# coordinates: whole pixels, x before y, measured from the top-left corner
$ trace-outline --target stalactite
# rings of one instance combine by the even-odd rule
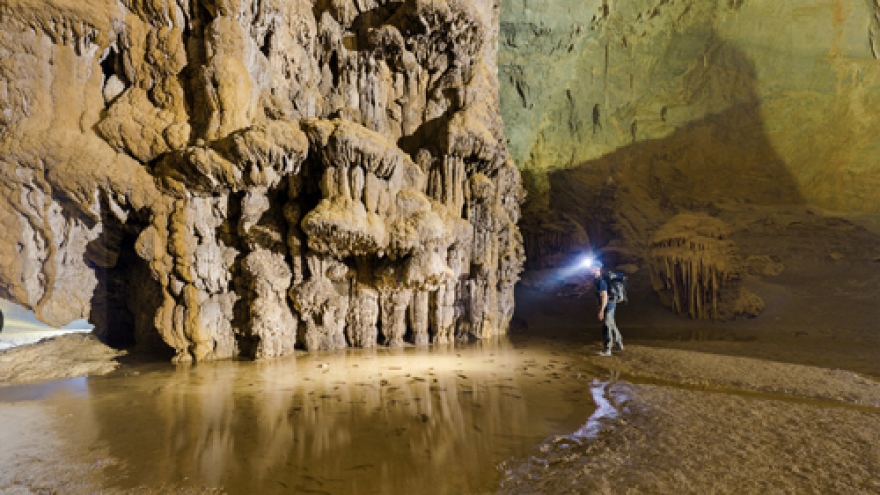
[[[649,243],[649,255],[648,259],[653,287],[660,297],[662,302],[678,314],[686,314],[694,319],[726,320],[740,315],[757,316],[763,307],[758,298],[740,286],[741,263],[734,243],[729,239],[731,232],[728,226],[718,219],[703,214],[679,214],[656,231]]]
[[[590,245],[590,240],[582,225],[568,216],[547,210],[539,213],[534,213],[525,221],[520,226],[524,240],[526,267],[531,270],[537,270],[557,267],[571,263],[574,256],[589,249]]]
[[[87,97],[75,102],[76,124],[51,134],[14,120],[11,131],[35,158],[11,187],[39,189],[54,209],[62,199],[70,239],[57,239],[52,229],[36,232],[49,214],[26,204],[0,210],[0,224],[35,226],[20,239],[38,263],[35,277],[22,277],[23,267],[0,268],[0,284],[27,306],[53,315],[60,299],[72,299],[70,315],[89,310],[94,289],[89,284],[83,294],[51,282],[59,269],[87,278],[93,271],[80,253],[63,249],[95,242],[89,260],[108,270],[120,257],[101,221],[115,215],[133,242],[152,286],[142,302],[128,296],[144,315],[138,335],[151,332],[175,351],[178,363],[236,357],[264,358],[292,354],[295,347],[313,350],[448,342],[454,338],[488,337],[505,332],[512,313],[512,292],[524,259],[517,225],[522,195],[518,171],[507,156],[497,97],[497,0],[443,3],[406,0],[395,3],[392,16],[374,2],[244,1],[204,3],[199,9],[124,2],[110,9],[70,47],[53,45],[51,19],[36,14],[20,49],[26,54],[71,49],[72,74],[88,73],[100,65],[103,77],[73,81],[53,68],[53,85],[0,76],[0,85],[11,94],[33,94],[49,115],[57,98],[45,89],[69,83]],[[0,132],[0,155],[12,148],[5,129]],[[31,184],[37,177],[52,175],[53,184]],[[28,114],[17,106],[12,111],[26,122]],[[61,163],[48,174],[45,163]],[[47,148],[59,156],[42,157]],[[100,16],[100,6],[87,11]]]

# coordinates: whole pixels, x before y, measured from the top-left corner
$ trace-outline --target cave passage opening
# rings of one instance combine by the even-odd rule
[[[33,311],[0,297],[0,351],[21,345],[34,343],[43,339],[71,333],[90,333],[94,327],[87,319],[79,319],[61,327],[53,327],[38,320]]]

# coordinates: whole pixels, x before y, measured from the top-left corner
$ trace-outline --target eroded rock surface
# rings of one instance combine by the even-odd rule
[[[39,381],[53,380],[90,375],[102,375],[116,370],[119,365],[116,359],[123,356],[125,352],[116,351],[99,342],[95,336],[87,334],[70,334],[44,339],[37,343],[0,351],[0,385],[7,385]]]
[[[230,0],[88,2],[12,0],[0,6],[0,97],[3,109],[0,131],[0,222],[7,234],[0,244],[0,295],[35,310],[42,320],[58,325],[86,316],[108,342],[172,348],[178,362],[237,356],[269,357],[290,354],[296,345],[311,349],[438,342],[469,335],[481,338],[505,332],[513,311],[513,288],[523,264],[522,239],[516,226],[522,195],[519,174],[506,152],[498,106],[495,61],[499,1],[325,0],[286,2]]]

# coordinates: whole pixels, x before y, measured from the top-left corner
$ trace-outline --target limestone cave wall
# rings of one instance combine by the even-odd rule
[[[496,60],[500,6],[498,0],[137,0],[82,2],[69,0],[10,0],[0,4],[0,226],[0,296],[34,309],[41,320],[57,325],[87,317],[108,343],[170,349],[178,362],[243,356],[266,357],[290,354],[294,348],[317,349],[437,342],[468,336],[482,338],[505,332],[513,311],[513,288],[523,265],[522,240],[517,227],[523,194],[518,171],[507,152],[500,117]]]
[[[731,211],[746,205],[800,205],[835,212],[880,212],[880,175],[877,107],[880,102],[880,54],[877,36],[880,10],[876,2],[860,0],[810,0],[794,2],[763,0],[508,0],[502,7],[499,61],[502,108],[511,155],[520,166],[528,193],[525,218],[567,216],[582,222],[592,243],[601,247],[614,240],[633,253],[644,247],[652,232],[677,213]],[[559,244],[552,233],[525,230],[524,237],[548,244]],[[528,253],[546,251],[542,246],[527,246]]]

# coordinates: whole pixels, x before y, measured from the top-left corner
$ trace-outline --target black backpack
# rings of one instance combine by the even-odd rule
[[[626,290],[627,278],[623,273],[609,272],[605,275],[605,279],[608,285],[609,301],[617,303],[624,302],[624,303],[628,301],[627,293]]]

